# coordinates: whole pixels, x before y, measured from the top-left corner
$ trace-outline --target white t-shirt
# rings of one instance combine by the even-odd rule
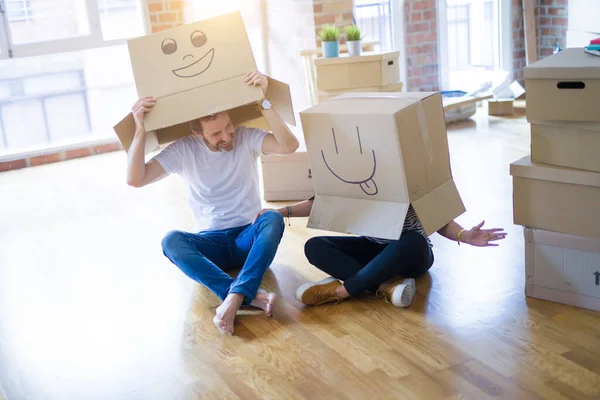
[[[187,191],[189,204],[194,215],[196,231],[220,230],[243,226],[252,223],[262,206],[259,188],[259,177],[257,159],[261,154],[262,142],[268,132],[257,128],[237,127],[235,131],[233,150],[227,152],[210,150],[201,138],[193,134],[175,141],[154,157],[168,174],[178,174],[183,178]]]

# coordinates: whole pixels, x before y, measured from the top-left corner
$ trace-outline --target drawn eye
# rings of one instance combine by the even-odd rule
[[[193,46],[196,47],[200,47],[207,43],[207,38],[206,36],[203,32],[199,31],[194,31],[191,35],[191,41]]]
[[[175,40],[170,38],[167,38],[162,42],[161,46],[162,52],[166,55],[170,55],[176,52],[177,48],[177,44]]]

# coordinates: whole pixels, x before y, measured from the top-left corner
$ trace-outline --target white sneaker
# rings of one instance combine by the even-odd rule
[[[405,308],[410,306],[416,292],[416,284],[414,278],[408,278],[398,284],[385,282],[386,283],[381,284],[377,292],[377,297],[382,298],[384,297],[386,301],[397,307]]]

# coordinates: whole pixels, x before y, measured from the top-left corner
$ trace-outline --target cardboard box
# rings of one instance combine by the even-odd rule
[[[532,297],[599,311],[600,311],[600,239],[586,238],[541,230],[524,228],[525,245],[526,278],[525,295]]]
[[[531,158],[533,162],[549,164],[578,169],[600,172],[600,157],[598,153],[600,149],[600,123],[554,122],[542,122],[531,122]]]
[[[531,163],[530,155],[510,164],[510,172],[513,177],[513,208],[514,224],[556,232],[586,237],[600,237],[600,213],[597,208],[600,203],[600,173],[578,170],[544,164]]]
[[[352,92],[401,92],[403,88],[403,82],[397,82],[388,85],[371,87],[367,87],[351,89],[347,89],[334,91],[319,91],[318,96],[319,102],[322,102],[338,96],[345,93]]]
[[[430,235],[464,212],[465,208],[453,180],[450,167],[448,143],[441,97],[440,93],[347,93],[315,106],[300,113],[316,194],[308,225],[312,228],[344,233],[391,239],[399,239],[408,207],[412,204],[427,234]]]
[[[298,201],[308,199],[314,195],[314,187],[312,177],[312,173],[309,164],[308,156],[306,152],[297,152],[287,155],[261,157],[261,161],[264,191],[264,199],[267,201],[289,201],[294,200]]]
[[[138,96],[153,96],[158,99],[155,105],[145,118],[145,128],[149,134],[146,143],[146,154],[156,148],[158,144],[168,143],[191,133],[188,121],[222,111],[230,111],[230,116],[235,124],[268,129],[268,125],[255,105],[263,96],[261,89],[244,84],[244,75],[256,66],[240,12],[235,12],[162,31],[128,41],[129,50]],[[267,96],[274,108],[285,122],[295,126],[295,120],[289,87],[285,84],[270,78]],[[114,128],[124,148],[128,150],[133,139],[135,124],[132,114],[128,114]]]
[[[364,53],[359,56],[351,56],[343,55],[333,58],[319,58],[315,60],[318,90],[327,91],[332,91],[370,87],[380,87],[400,81],[399,64],[399,53],[398,51],[383,53]]]
[[[543,59],[525,68],[524,73],[527,91],[526,117],[530,121],[600,121],[600,114],[597,109],[600,102],[600,58],[586,53],[583,48],[568,48],[556,54]]]
[[[489,99],[488,102],[488,114],[492,116],[512,116],[514,113],[514,99]]]

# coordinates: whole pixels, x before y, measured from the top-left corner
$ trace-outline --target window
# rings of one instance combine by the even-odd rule
[[[32,16],[32,12],[30,2],[30,0],[7,0],[9,12],[8,13],[8,19],[10,22],[29,21]]]
[[[144,35],[146,30],[141,0],[0,0],[7,12],[0,14],[0,156],[13,153],[83,142],[102,140],[115,137],[112,128],[130,109],[137,96],[125,38]]]
[[[364,36],[363,41],[368,42],[376,41],[380,44],[374,47],[376,51],[388,51],[393,50],[391,20],[391,7],[390,0],[355,0],[354,13],[355,24],[360,28]]]
[[[145,28],[142,17],[141,0],[0,0],[2,14],[6,14],[6,18],[0,18],[0,58],[26,57],[32,55],[49,54],[119,44],[128,38],[144,34]]]

